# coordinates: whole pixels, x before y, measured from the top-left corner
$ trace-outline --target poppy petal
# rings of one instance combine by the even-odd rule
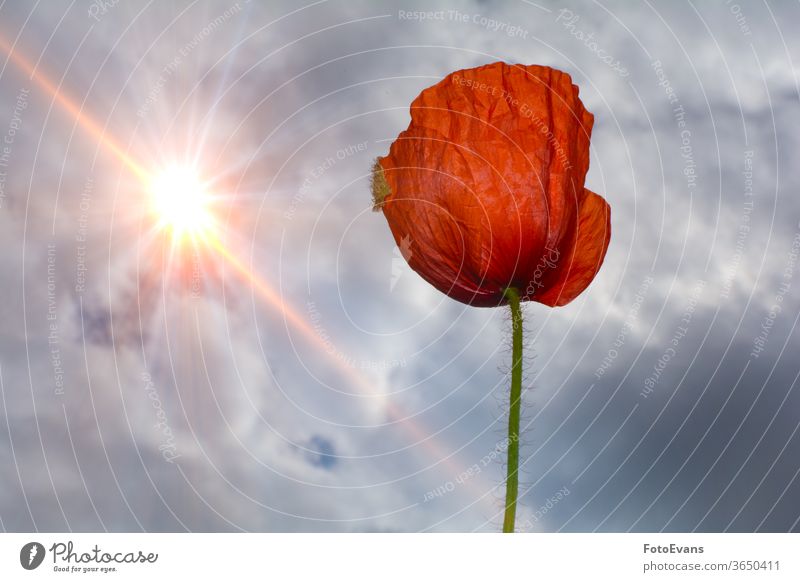
[[[563,306],[571,301],[586,289],[601,267],[610,241],[611,229],[609,205],[601,196],[585,188],[585,195],[579,209],[577,225],[572,243],[565,254],[562,248],[562,256],[557,259],[562,268],[558,271],[558,277],[553,281],[540,293],[534,293],[531,299],[549,306]]]

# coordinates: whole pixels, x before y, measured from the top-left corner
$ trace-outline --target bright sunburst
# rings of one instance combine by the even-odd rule
[[[169,230],[175,239],[202,237],[214,226],[210,208],[211,197],[205,184],[194,169],[190,167],[173,166],[166,169],[152,180],[150,187],[153,211],[157,218],[159,229]]]

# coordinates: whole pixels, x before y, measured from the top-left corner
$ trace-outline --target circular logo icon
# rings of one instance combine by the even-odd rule
[[[33,570],[40,566],[45,557],[45,549],[43,545],[37,542],[29,542],[23,546],[20,552],[20,562],[23,568],[27,570]]]

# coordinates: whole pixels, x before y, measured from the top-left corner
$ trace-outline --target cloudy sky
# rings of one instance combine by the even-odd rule
[[[793,169],[799,150],[797,3],[674,2],[424,2],[139,2],[0,2],[0,315],[0,528],[9,531],[497,531],[502,520],[504,412],[509,382],[509,319],[506,310],[469,308],[438,293],[407,267],[382,215],[371,212],[369,169],[409,121],[408,105],[420,91],[453,71],[496,61],[548,65],[570,73],[595,121],[587,187],[605,196],[612,208],[612,240],[604,266],[588,290],[567,307],[525,306],[527,357],[519,528],[526,531],[783,531],[800,529],[800,400],[797,322],[800,317],[800,181]],[[145,176],[175,165],[193,165],[214,191],[224,248],[177,249],[154,226]]]

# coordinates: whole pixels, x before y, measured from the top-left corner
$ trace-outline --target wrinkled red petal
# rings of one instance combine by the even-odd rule
[[[594,118],[582,105],[569,75],[547,67],[495,64],[456,72],[421,93],[411,105],[411,122],[379,163],[390,194],[379,202],[399,247],[411,249],[406,258],[412,268],[435,287],[455,299],[478,307],[505,304],[504,289],[516,286],[527,299],[551,305],[565,305],[588,285],[602,262],[608,243],[608,205],[598,195],[584,190],[583,184],[589,163],[589,139]]]
[[[534,290],[534,296],[528,298],[550,306],[563,306],[575,299],[592,281],[602,265],[610,241],[611,229],[609,205],[602,197],[587,189],[580,208],[577,224],[572,244],[565,246],[567,253],[557,258],[557,270],[558,276],[548,281],[548,286],[542,291]]]

